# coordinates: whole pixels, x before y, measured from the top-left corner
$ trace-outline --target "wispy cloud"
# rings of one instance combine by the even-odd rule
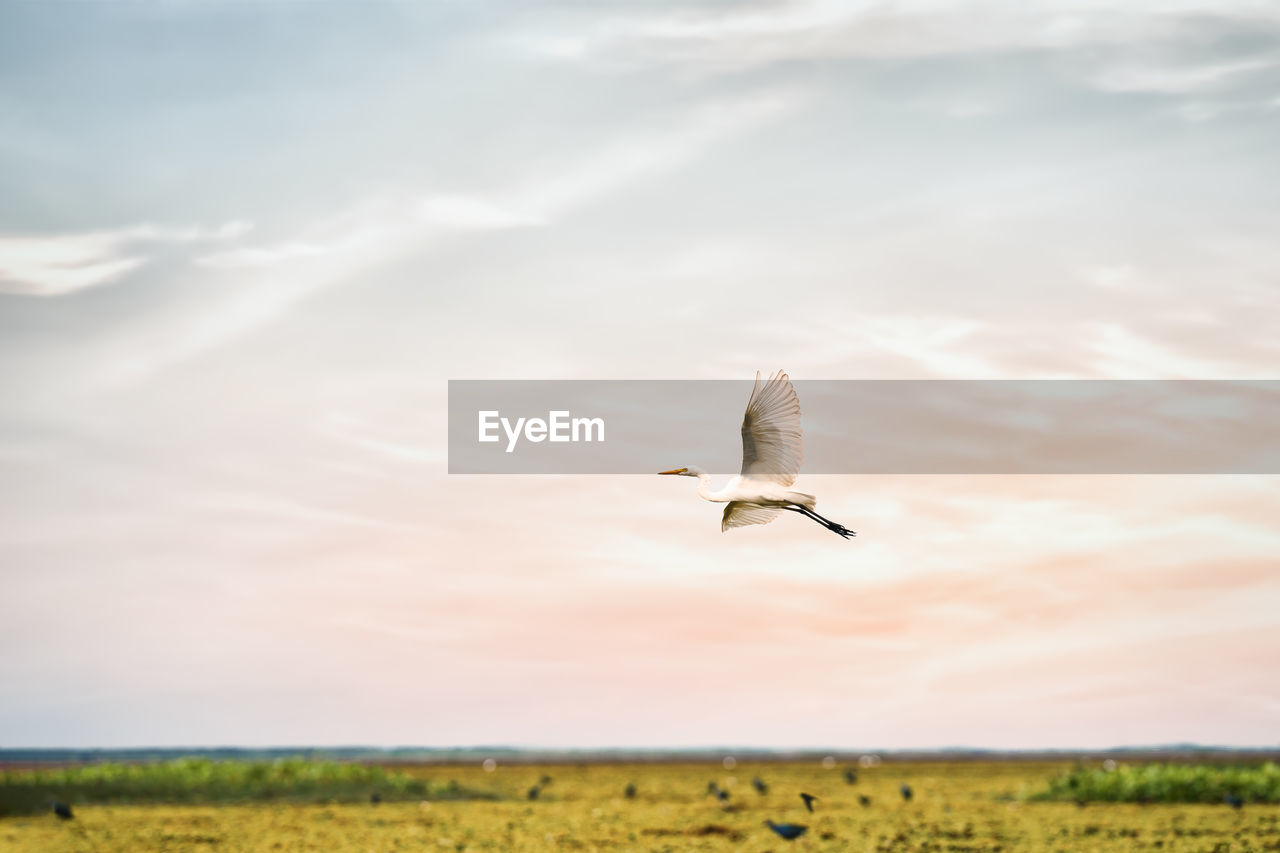
[[[237,515],[250,519],[278,524],[285,521],[322,526],[342,525],[380,529],[393,529],[414,532],[421,528],[395,521],[363,514],[317,506],[301,501],[271,495],[239,493],[233,494],[215,494],[206,495],[192,502],[193,506],[203,512]]]
[[[705,105],[673,120],[664,130],[628,134],[597,152],[565,165],[558,173],[533,176],[511,187],[488,194],[432,193],[406,197],[365,199],[334,216],[306,226],[301,233],[280,243],[240,248],[201,256],[196,262],[203,266],[222,269],[267,266],[324,255],[348,254],[375,247],[384,260],[388,251],[399,252],[462,232],[546,226],[573,209],[646,178],[682,166],[719,141],[786,114],[799,106],[803,97],[799,92],[778,90]]]
[[[1200,99],[1188,101],[1178,104],[1172,112],[1181,119],[1188,122],[1203,122],[1215,119],[1228,114],[1255,115],[1273,114],[1280,110],[1280,98],[1266,97],[1258,99]]]
[[[143,266],[149,258],[149,248],[156,244],[230,240],[248,231],[248,222],[233,221],[212,229],[193,227],[170,227],[145,224],[118,229],[47,235],[0,235],[0,293],[30,296],[58,296],[114,282]]]
[[[1212,379],[1235,378],[1273,378],[1275,371],[1270,365],[1227,360],[1191,352],[1185,352],[1115,322],[1097,322],[1086,325],[1081,334],[1081,346],[1088,354],[1098,375],[1108,378]]]
[[[1103,91],[1133,93],[1189,94],[1218,90],[1260,71],[1280,66],[1280,55],[1268,55],[1241,59],[1206,63],[1143,65],[1128,64],[1104,68],[1095,76],[1095,85]]]
[[[261,268],[261,275],[245,280],[240,275],[216,298],[204,300],[204,309],[173,322],[166,318],[126,344],[131,351],[103,365],[105,381],[112,386],[139,381],[166,365],[203,352],[267,322],[307,296],[353,278],[364,269],[415,253],[425,253],[462,234],[520,227],[550,227],[567,214],[646,179],[681,168],[721,142],[783,117],[804,103],[804,95],[785,89],[714,102],[673,118],[661,132],[625,132],[598,153],[567,162],[559,172],[534,176],[490,195],[450,193],[378,198],[361,201],[339,214],[305,226],[298,235],[276,244],[244,247],[203,256],[196,263],[216,273]]]
[[[1195,17],[1248,18],[1275,23],[1279,16],[1256,3],[1165,2],[1158,0],[1120,5],[1103,2],[1046,2],[1022,4],[983,1],[949,4],[925,0],[888,5],[836,3],[825,0],[793,0],[789,2],[740,4],[727,11],[723,7],[677,11],[659,9],[645,14],[623,11],[568,32],[523,34],[515,41],[531,54],[555,61],[589,62],[617,69],[649,64],[670,64],[711,71],[730,71],[791,61],[812,61],[848,58],[903,58],[1036,49],[1058,50],[1094,45],[1116,45],[1182,32]]]
[[[411,463],[443,467],[447,462],[447,453],[443,450],[441,437],[434,434],[420,423],[414,423],[416,441],[409,440],[394,434],[388,435],[388,425],[371,423],[341,412],[333,412],[321,419],[316,426],[317,431],[326,437],[390,459],[396,463]],[[403,416],[394,426],[401,426],[400,433],[409,431],[402,426]]]
[[[195,261],[198,265],[215,269],[239,269],[273,266],[291,261],[354,252],[391,242],[412,232],[423,239],[437,238],[464,231],[490,230],[541,225],[544,220],[480,197],[457,194],[433,194],[415,198],[385,198],[362,201],[336,216],[307,226],[301,234],[279,243],[236,248],[202,255]]]

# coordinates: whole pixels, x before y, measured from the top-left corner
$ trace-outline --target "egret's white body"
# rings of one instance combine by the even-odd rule
[[[720,489],[712,489],[710,474],[694,466],[660,472],[669,475],[689,476],[698,478],[698,495],[705,500],[727,504],[722,519],[722,532],[730,528],[769,523],[784,510],[800,512],[846,538],[855,535],[852,531],[819,515],[814,511],[816,496],[790,489],[796,480],[803,457],[799,401],[788,376],[781,370],[762,381],[759,371],[748,403],[741,429],[743,456],[741,472]]]

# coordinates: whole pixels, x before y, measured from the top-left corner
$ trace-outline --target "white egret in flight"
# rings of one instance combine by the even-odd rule
[[[762,381],[758,371],[741,428],[743,455],[741,473],[720,490],[712,490],[710,476],[703,470],[693,466],[664,471],[659,474],[698,477],[698,496],[708,501],[726,503],[722,519],[722,532],[730,528],[770,522],[784,510],[796,512],[806,516],[845,538],[855,536],[854,531],[815,513],[816,496],[790,489],[796,480],[803,457],[799,402],[788,376],[781,370]]]

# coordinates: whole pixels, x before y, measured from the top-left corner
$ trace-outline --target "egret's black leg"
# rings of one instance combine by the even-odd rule
[[[797,512],[813,520],[846,539],[857,535],[855,532],[838,523],[825,518],[812,510],[800,505],[790,505],[783,508],[788,510]]]
[[[788,506],[787,508],[797,512],[832,530],[832,522],[819,515],[815,512],[801,505]]]
[[[824,517],[812,510],[806,508],[816,519],[825,524],[834,532],[846,538],[856,536],[856,532],[851,530],[840,524]]]

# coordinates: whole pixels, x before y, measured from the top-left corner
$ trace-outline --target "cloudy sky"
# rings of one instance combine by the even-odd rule
[[[860,536],[849,544],[796,517],[721,535],[718,508],[696,500],[691,481],[652,477],[448,477],[445,444],[447,379],[742,378],[782,366],[798,379],[1280,378],[1280,15],[1273,4],[1243,0],[707,4],[279,3],[158,0],[147,3],[0,3],[0,746],[239,744],[803,745],[853,748],[1098,746],[1179,741],[1274,745],[1280,738],[1280,485],[1274,477],[810,476],[799,483]]]

